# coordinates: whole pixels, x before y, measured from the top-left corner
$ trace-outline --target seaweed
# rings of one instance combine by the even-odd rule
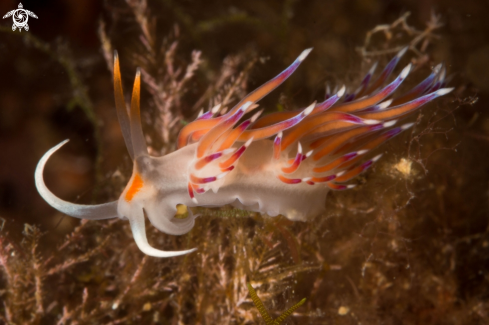
[[[372,170],[360,177],[356,189],[328,194],[327,213],[309,221],[294,223],[282,217],[273,218],[227,207],[217,209],[197,208],[193,212],[201,215],[191,233],[178,237],[163,235],[148,224],[147,233],[153,246],[175,250],[198,247],[198,251],[188,256],[163,260],[145,256],[135,247],[128,225],[118,221],[72,221],[47,208],[38,197],[18,203],[18,211],[1,206],[0,243],[0,323],[20,324],[255,324],[260,317],[247,285],[251,284],[269,316],[288,310],[279,320],[286,324],[483,324],[489,315],[486,268],[489,264],[487,216],[487,151],[486,94],[468,81],[463,70],[472,47],[479,47],[487,32],[465,20],[465,9],[478,1],[463,1],[463,11],[457,2],[447,1],[461,12],[447,11],[444,3],[437,9],[440,14],[402,2],[413,14],[405,13],[400,5],[361,1],[353,3],[313,1],[256,2],[233,4],[227,1],[201,4],[191,1],[105,1],[102,14],[96,16],[100,44],[87,55],[78,53],[71,41],[50,41],[33,35],[38,26],[32,25],[29,33],[11,35],[2,27],[2,34],[12,45],[44,53],[67,74],[59,82],[69,81],[70,96],[61,108],[79,107],[94,133],[81,134],[79,139],[94,138],[95,169],[64,178],[63,170],[71,170],[77,157],[56,164],[56,177],[61,179],[52,190],[66,196],[98,190],[94,201],[117,196],[128,177],[127,161],[120,164],[119,142],[123,143],[109,120],[113,98],[110,86],[112,51],[119,50],[123,70],[134,71],[139,65],[143,72],[143,122],[152,154],[164,154],[174,150],[175,137],[183,124],[221,101],[231,104],[282,67],[287,61],[305,47],[316,47],[306,65],[262,106],[270,110],[297,108],[304,102],[323,97],[325,82],[355,84],[374,60],[385,61],[401,47],[410,46],[409,59],[416,64],[414,76],[429,72],[439,61],[446,60],[453,75],[454,97],[439,100],[414,118],[415,128],[380,149],[387,153]],[[30,169],[8,172],[32,178],[34,165],[44,148],[30,150],[26,139],[22,150],[31,164]],[[10,202],[10,187],[2,180],[0,184],[1,202]],[[27,195],[35,190],[19,181],[16,192]],[[45,126],[43,133],[60,137],[66,134]],[[0,91],[4,111],[15,108]],[[17,133],[2,127],[1,142]],[[178,217],[185,218],[186,207],[181,206]],[[96,174],[94,182],[78,181]],[[61,183],[73,184],[63,194]],[[9,145],[1,148],[9,160]],[[108,155],[100,161],[101,147]],[[47,174],[47,182],[54,182],[54,175]],[[37,125],[38,118],[26,126]],[[361,44],[355,53],[353,44]]]

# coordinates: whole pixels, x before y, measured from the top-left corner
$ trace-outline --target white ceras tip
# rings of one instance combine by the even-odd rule
[[[399,51],[399,52],[396,56],[399,58],[403,56],[406,52],[408,50],[409,46],[407,46],[405,47]]]
[[[444,64],[440,63],[439,64],[435,66],[432,70],[432,71],[434,74],[438,74],[440,71],[443,65]]]
[[[357,184],[349,184],[351,185],[347,185],[347,189],[351,189],[357,186],[355,185]]]
[[[204,110],[202,108],[199,112],[197,117],[199,118],[200,117],[204,114]]]
[[[446,70],[443,66],[441,69],[441,70],[438,80],[439,82],[443,82],[445,78],[446,74]]]
[[[390,106],[393,100],[394,99],[391,99],[387,100],[377,105],[379,110],[383,110]]]
[[[255,137],[251,137],[249,140],[248,139],[244,145],[245,148],[249,147],[249,146],[252,142],[254,138]]]
[[[313,103],[306,108],[303,112],[304,116],[309,116],[307,115],[311,114],[314,109],[316,105],[316,102]]]
[[[193,203],[194,202],[196,204],[198,204],[198,202],[196,198],[197,197],[194,197],[191,199]]]
[[[376,162],[377,161],[381,158],[383,154],[380,154],[376,156],[371,159],[372,162]]]
[[[450,88],[444,88],[440,89],[435,92],[436,96],[442,96],[447,94],[453,91],[455,89],[452,87]]]
[[[264,109],[261,109],[261,110],[254,114],[250,119],[250,123],[254,123],[262,113],[263,113]]]
[[[368,152],[370,150],[365,149],[364,150],[360,150],[355,153],[358,155],[362,155]]]
[[[300,142],[298,144],[298,153],[301,154],[302,154],[302,146]]]
[[[243,104],[240,108],[240,110],[244,111],[245,113],[246,111],[253,103],[254,102],[248,101],[247,101],[247,102]]]
[[[305,157],[307,158],[311,156],[314,151],[315,150],[310,150],[310,151],[306,153]]]
[[[335,177],[339,177],[343,175],[346,171],[344,171],[346,170],[342,171],[336,174]]]
[[[283,131],[281,131],[277,134],[277,138],[280,138],[280,140],[283,136]]]
[[[385,128],[390,127],[396,124],[398,120],[391,120],[393,121],[384,122],[382,126]]]
[[[409,63],[402,71],[399,77],[402,79],[405,79],[409,73],[412,67],[412,63]]]
[[[216,114],[221,108],[222,104],[221,103],[216,105],[211,109],[211,112],[212,114]]]
[[[297,60],[302,61],[307,57],[312,50],[314,48],[309,48],[305,50],[298,56]]]
[[[224,172],[220,174],[219,173],[216,177],[216,181],[217,180],[221,179],[227,175],[230,171],[225,171],[227,172]]]
[[[369,75],[373,75],[373,74],[375,71],[378,65],[378,61],[374,63],[370,69],[368,73]]]
[[[364,124],[369,125],[373,125],[381,123],[381,121],[372,119],[364,119],[363,122]]]
[[[302,181],[305,182],[309,181],[313,178],[311,177],[305,177],[307,178],[302,178]]]
[[[221,151],[221,156],[224,156],[234,152],[235,150],[234,148],[231,148],[227,149]]]
[[[413,126],[415,123],[408,123],[401,126],[402,131],[403,130],[405,130]]]
[[[346,88],[344,84],[336,94],[337,97],[340,98],[345,94]]]

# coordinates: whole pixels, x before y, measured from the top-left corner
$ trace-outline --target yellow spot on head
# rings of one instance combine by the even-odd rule
[[[133,178],[132,182],[127,191],[125,196],[125,200],[129,202],[133,199],[133,198],[140,190],[143,187],[144,183],[139,174],[136,173]]]

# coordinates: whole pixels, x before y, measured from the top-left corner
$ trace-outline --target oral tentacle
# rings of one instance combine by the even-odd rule
[[[38,192],[45,201],[54,208],[59,211],[70,216],[82,219],[96,220],[109,219],[118,217],[117,208],[118,201],[115,201],[108,203],[96,205],[83,205],[71,203],[63,200],[55,196],[46,186],[43,177],[43,173],[45,165],[52,154],[53,154],[66,143],[69,141],[66,140],[47,151],[40,160],[35,171],[35,182]]]
[[[147,239],[145,226],[144,213],[142,209],[141,209],[129,217],[127,217],[130,223],[131,228],[134,239],[139,249],[144,253],[151,256],[164,258],[184,255],[195,251],[196,248],[188,250],[178,251],[167,251],[159,250],[155,248],[150,245]]]

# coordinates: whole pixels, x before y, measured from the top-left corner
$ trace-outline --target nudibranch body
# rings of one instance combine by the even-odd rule
[[[284,71],[248,95],[227,112],[220,114],[221,106],[217,106],[184,127],[178,137],[178,150],[163,157],[149,157],[142,131],[140,117],[140,71],[136,75],[129,111],[124,100],[117,53],[114,59],[114,82],[116,107],[126,145],[134,163],[133,175],[118,201],[94,206],[72,204],[58,198],[48,190],[43,181],[43,169],[49,157],[63,145],[67,140],[50,149],[40,160],[35,173],[36,185],[40,194],[51,206],[73,217],[96,220],[118,217],[129,220],[136,244],[146,254],[159,257],[179,256],[194,250],[169,252],[156,249],[148,244],[145,229],[145,216],[162,232],[173,235],[185,234],[193,228],[195,217],[190,211],[186,219],[175,218],[177,205],[216,207],[228,205],[273,216],[281,214],[292,220],[305,220],[324,211],[326,194],[330,190],[342,190],[355,186],[347,182],[370,167],[381,155],[363,161],[362,157],[379,145],[413,125],[399,124],[399,120],[435,98],[449,93],[452,89],[445,87],[445,69],[439,64],[429,76],[413,89],[398,97],[392,95],[410,72],[411,64],[404,68],[393,81],[384,86],[405,50],[394,57],[375,81],[371,82],[376,64],[368,73],[357,90],[350,94],[345,94],[345,87],[327,95],[323,102],[312,104],[301,110],[289,112],[278,112],[259,118],[261,112],[255,113],[248,119],[244,119],[245,115],[256,110],[258,101],[288,78],[312,50],[307,49]]]

